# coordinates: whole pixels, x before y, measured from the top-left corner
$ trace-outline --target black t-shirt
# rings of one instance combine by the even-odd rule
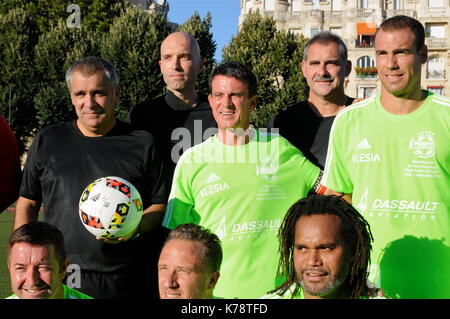
[[[166,172],[154,146],[153,137],[145,131],[132,130],[130,125],[119,121],[112,130],[102,137],[86,137],[79,130],[76,123],[72,121],[48,127],[37,135],[29,152],[20,191],[20,195],[26,198],[43,202],[44,210],[44,220],[58,227],[64,235],[67,254],[70,263],[78,264],[82,270],[96,271],[104,273],[113,272],[136,272],[148,257],[146,252],[151,244],[151,234],[144,235],[133,240],[118,244],[107,244],[95,239],[95,236],[88,232],[81,223],[78,210],[79,199],[84,188],[96,179],[107,176],[117,176],[128,180],[138,189],[144,204],[144,208],[157,203],[166,203],[169,190]]]
[[[275,128],[279,128],[279,134],[285,138],[302,152],[307,159],[322,169],[324,168],[326,157],[330,132],[335,116],[325,117],[317,116],[308,105],[308,101],[302,101],[297,104],[292,106],[281,112],[269,123],[269,129]],[[349,97],[346,105],[350,105],[354,99]]]
[[[147,131],[154,135],[163,153],[167,162],[173,169],[181,154],[189,148],[204,141],[211,136],[217,133],[217,125],[214,119],[211,108],[207,101],[206,97],[200,96],[198,105],[191,109],[185,110],[175,110],[168,105],[165,100],[165,94],[146,102],[138,105],[133,108],[128,115],[128,122],[136,129],[142,129]]]

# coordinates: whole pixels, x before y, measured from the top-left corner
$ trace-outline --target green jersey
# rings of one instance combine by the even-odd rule
[[[266,292],[276,287],[280,282],[276,278],[276,271],[279,258],[278,251],[277,233],[285,214],[291,205],[301,198],[305,197],[317,181],[320,170],[306,159],[301,152],[279,135],[267,134],[256,130],[253,139],[247,144],[239,146],[224,145],[216,135],[188,150],[182,155],[175,170],[171,193],[163,225],[171,229],[182,223],[197,223],[213,231],[222,239],[223,259],[220,278],[214,292],[226,298],[257,298]]]
[[[396,298],[450,298],[450,215],[449,207],[450,181],[449,170],[450,164],[450,99],[430,94],[416,111],[402,115],[396,115],[386,111],[380,103],[380,95],[351,106],[339,113],[332,127],[323,184],[327,187],[339,192],[352,193],[352,203],[369,222],[374,238],[373,252],[371,258],[370,280],[377,286],[385,289],[387,295]]]
[[[64,294],[63,299],[93,299],[93,298],[83,293],[69,287],[63,284]],[[15,294],[12,295],[6,298],[7,299],[19,299],[17,295]]]

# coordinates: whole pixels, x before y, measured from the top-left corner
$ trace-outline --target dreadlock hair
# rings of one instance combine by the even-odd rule
[[[295,240],[295,230],[297,221],[303,216],[320,215],[330,214],[339,217],[341,222],[341,228],[340,232],[346,247],[353,255],[348,278],[344,282],[350,289],[350,293],[349,298],[354,299],[360,298],[363,294],[369,295],[367,283],[368,274],[367,269],[370,262],[371,243],[373,240],[369,224],[356,209],[342,198],[334,195],[329,196],[317,195],[312,195],[298,201],[290,207],[282,223],[278,234],[279,244],[280,259],[277,272],[278,276],[284,276],[286,279],[284,283],[269,293],[276,292],[281,295],[294,285],[293,297],[298,294],[300,287],[298,282],[294,265],[293,256]]]

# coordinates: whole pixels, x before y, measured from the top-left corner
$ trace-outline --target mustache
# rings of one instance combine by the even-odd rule
[[[335,77],[331,76],[315,76],[313,79],[313,81],[334,81],[335,79]]]

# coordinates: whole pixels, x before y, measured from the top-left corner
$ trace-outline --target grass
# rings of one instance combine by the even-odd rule
[[[13,220],[14,214],[10,212],[4,211],[0,216],[0,299],[7,297],[12,294],[10,284],[9,274],[6,261],[7,259],[7,243],[12,230],[13,224]]]

